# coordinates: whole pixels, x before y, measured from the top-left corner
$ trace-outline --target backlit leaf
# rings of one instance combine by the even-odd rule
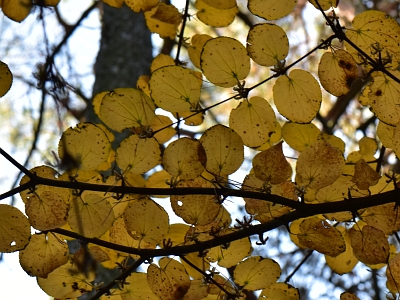
[[[278,184],[283,182],[287,180],[291,177],[292,173],[292,167],[286,159],[283,153],[282,146],[283,142],[281,142],[276,145],[270,148],[259,153],[254,157],[253,162],[253,166],[254,172],[257,178],[263,181],[267,182],[271,184]]]
[[[69,166],[83,170],[93,170],[108,160],[111,146],[108,138],[104,131],[97,126],[91,123],[79,123],[76,127],[67,129],[63,134],[59,142],[58,149],[58,153],[62,161]]]
[[[349,235],[354,254],[357,259],[366,264],[376,264],[383,263],[387,262],[389,255],[390,248],[387,237],[385,235],[382,231],[372,226],[367,225],[362,228],[362,232],[359,231],[356,225],[349,230]]]
[[[154,7],[150,10],[144,12],[146,23],[151,32],[159,34],[161,38],[167,38],[174,39],[176,35],[178,26],[182,21],[182,16],[178,10],[174,5],[164,3],[160,3]]]
[[[7,65],[1,61],[0,62],[0,97],[2,97],[8,92],[11,87],[13,79],[13,76],[10,70]]]
[[[234,271],[234,279],[235,283],[242,287],[243,289],[252,291],[260,289],[265,288],[276,282],[279,278],[281,274],[281,269],[278,263],[273,260],[268,258],[264,258],[260,256],[253,256],[239,263],[236,267]]]
[[[24,249],[28,243],[31,236],[30,231],[30,225],[28,219],[24,216],[22,212],[16,208],[9,205],[4,204],[0,204],[0,252],[6,253],[13,252],[19,250]]]
[[[173,246],[182,245],[185,243],[185,238],[186,234],[190,227],[190,226],[186,224],[174,223],[176,224],[172,224],[169,226],[169,230],[165,237],[164,237],[166,241],[170,240],[171,241]]]
[[[191,283],[190,279],[184,267],[177,261],[171,258],[164,257],[158,262],[160,267],[151,263],[147,271],[147,280],[151,290],[162,300],[172,300],[181,299],[186,294],[190,287]]]
[[[134,239],[150,243],[161,243],[165,235],[168,233],[169,221],[168,215],[162,207],[149,198],[145,198],[138,200],[134,200],[130,202],[125,211],[124,216],[126,227],[128,231]]]
[[[378,53],[373,47],[377,47],[382,49],[382,55],[384,59],[388,55],[393,55],[394,65],[400,60],[400,46],[398,42],[398,39],[400,35],[400,27],[397,21],[382,11],[371,10],[367,10],[355,16],[352,22],[354,28],[346,30],[346,36],[357,46],[367,54],[373,57],[378,57]],[[347,43],[345,44],[348,51],[359,63],[361,60],[358,55],[358,51]]]
[[[310,146],[304,149],[299,155],[296,166],[296,181],[298,185],[304,186],[308,186],[313,189],[318,189],[330,185],[342,175],[344,164],[344,159],[342,153],[338,149],[333,147],[324,140],[318,140]]]
[[[276,20],[281,18],[289,14],[294,8],[298,0],[249,0],[248,4],[248,8],[250,12],[259,17],[263,18],[267,20]]]
[[[101,1],[113,7],[120,8],[122,7],[125,1],[123,0],[103,0]]]
[[[236,108],[231,111],[229,119],[229,126],[242,138],[244,145],[251,147],[259,147],[270,139],[271,135],[276,131],[276,123],[277,125],[275,114],[268,102],[264,99],[256,96],[241,102]]]
[[[381,230],[388,235],[400,230],[400,214],[399,207],[394,203],[390,203],[367,208],[361,215],[361,219],[369,225]]]
[[[206,169],[211,173],[220,176],[225,176],[234,173],[242,164],[244,157],[244,151],[243,142],[240,136],[232,129],[218,123],[217,125],[213,126],[206,130],[200,139],[200,141],[206,153],[207,158]]]
[[[3,14],[5,15],[9,18],[14,21],[19,22],[23,21],[29,14],[31,10],[33,4],[31,0],[2,0],[1,6]]]
[[[160,2],[157,0],[124,0],[125,3],[129,8],[138,13],[138,12],[142,11],[146,11],[150,10],[158,4]]]
[[[56,269],[49,274],[47,278],[42,278],[38,277],[37,280],[38,284],[44,292],[45,291],[48,295],[60,299],[75,298],[80,296],[83,294],[92,290],[92,286],[90,283],[94,278],[94,274],[89,273],[87,277],[79,271],[74,263],[70,260],[69,262]]]
[[[50,190],[48,191],[44,191],[39,194],[34,194],[30,196],[26,204],[25,211],[28,217],[31,224],[35,229],[43,231],[49,230],[61,227],[67,223],[67,218],[69,206],[65,201],[65,197],[56,192]]]
[[[179,176],[182,180],[193,179],[199,176],[205,169],[207,159],[206,158],[206,154],[204,149],[200,142],[197,140],[186,138],[181,138],[168,145],[164,152],[163,159],[163,165],[166,171],[172,176]]]
[[[390,125],[388,125],[380,121],[378,124],[376,133],[379,139],[386,148],[390,148],[392,149],[394,148],[393,143],[396,143],[397,138],[394,138],[395,127]]]
[[[223,10],[229,9],[236,6],[236,0],[204,0],[205,3],[215,8]]]
[[[262,291],[259,297],[259,300],[267,299],[269,300],[273,300],[277,299],[282,300],[300,300],[300,294],[298,289],[288,284],[281,282],[277,282],[279,283],[274,283],[267,288],[263,290]]]
[[[211,262],[217,262],[219,266],[227,268],[231,267],[237,264],[250,254],[252,250],[251,244],[249,238],[244,238],[239,240],[234,241],[229,244],[227,250],[225,246],[218,246],[211,249],[208,253],[206,259]]]
[[[370,91],[368,95],[369,99],[369,103],[371,106],[372,112],[376,115],[378,119],[387,124],[395,126],[396,124],[400,122],[400,84],[396,82],[385,74],[381,74],[383,75],[373,77],[372,81],[370,85]],[[397,78],[400,78],[400,71],[391,71]]]
[[[289,42],[285,32],[280,26],[273,24],[266,23],[262,24],[258,24],[251,28],[248,34],[247,39],[247,50],[249,55],[254,61],[260,65],[265,66],[274,66],[280,61],[286,58],[289,50]]]
[[[166,170],[163,170],[152,173],[146,180],[145,186],[151,188],[168,188],[170,187],[166,182],[170,181],[171,177],[171,176]],[[165,198],[169,196],[167,195],[152,195],[152,197],[161,198]]]
[[[386,284],[389,290],[393,293],[399,293],[400,291],[400,254],[399,252],[396,256],[389,261],[388,265],[386,270],[387,282]]]
[[[191,39],[191,43],[188,47],[188,52],[190,59],[195,67],[199,68],[200,70],[200,58],[201,52],[206,42],[212,38],[211,36],[204,34],[194,34]]]
[[[356,62],[352,56],[347,51],[340,49],[330,52],[325,52],[321,58],[320,63],[318,69],[318,74],[320,81],[321,85],[330,93],[335,96],[339,96],[347,94],[350,90],[351,86],[355,80],[357,76],[357,66]]]
[[[157,105],[162,108],[173,113],[176,112],[181,112],[188,111],[191,109],[196,109],[199,101],[200,93],[201,83],[191,70],[178,66],[169,66],[158,69],[152,73],[150,80],[151,97],[152,97]]]
[[[298,236],[299,242],[306,247],[315,250],[319,252],[330,256],[335,257],[344,252],[346,248],[346,245],[342,235],[339,230],[334,227],[330,226],[328,222],[317,217],[311,217],[307,218],[300,223],[300,233]]]
[[[123,285],[123,289],[121,290],[120,295],[122,300],[157,300],[159,299],[152,291],[149,286],[146,273],[139,273],[135,272],[128,276],[126,280],[125,278],[126,284]],[[113,298],[109,299],[113,300]]]
[[[336,273],[340,275],[348,273],[353,270],[357,263],[358,263],[358,259],[354,256],[348,232],[345,227],[341,226],[335,227],[340,231],[344,239],[346,246],[346,250],[342,253],[335,257],[332,257],[328,255],[325,255],[325,259],[328,266]]]
[[[238,41],[232,38],[226,37],[219,37],[207,41],[203,49],[201,56],[201,68],[208,80],[216,85],[224,87],[232,87],[238,84],[242,80],[246,78],[250,70],[250,59],[244,46]]]
[[[317,139],[321,132],[313,123],[307,124],[299,124],[291,122],[286,122],[282,128],[282,137],[289,146],[297,151],[301,152],[307,147],[314,143]]]
[[[399,158],[400,156],[400,122],[399,122],[394,129],[393,134],[392,147],[395,152],[397,157]]]
[[[167,66],[175,66],[175,62],[173,58],[169,55],[168,55],[161,53],[155,57],[152,62],[150,68],[151,73],[160,68]]]
[[[340,300],[360,300],[356,295],[348,292],[345,292],[340,295]]]
[[[275,104],[279,112],[290,121],[298,123],[310,123],[316,115],[320,108],[322,97],[321,89],[317,81],[309,72],[300,69],[292,70],[289,75],[281,76],[277,79],[273,88],[273,95]]]
[[[337,7],[339,0],[318,0],[318,2],[323,10],[325,11],[328,10],[333,7]],[[309,1],[315,8],[319,9],[318,5],[317,5],[315,0],[309,0]]]
[[[49,273],[68,262],[69,254],[68,246],[66,242],[62,241],[59,236],[52,233],[42,234],[36,234],[32,235],[29,243],[24,250],[19,252],[19,258],[22,268],[31,276],[35,276],[45,278],[47,277]]]
[[[211,223],[215,218],[218,214],[221,205],[218,201],[218,197],[211,195],[212,196],[202,195],[192,195],[171,195],[170,202],[171,202],[171,206],[177,216],[181,217],[186,223],[196,225],[205,225]],[[200,177],[192,180],[186,180],[179,183],[176,187],[208,188],[212,188],[215,186],[213,184]]]
[[[191,263],[196,266],[201,270],[205,272],[205,271],[209,270],[210,266],[210,265],[204,258],[199,256],[199,253],[193,252],[185,256],[185,259],[189,261]],[[203,279],[204,275],[194,268],[189,265],[185,261],[181,260],[182,265],[184,266],[188,274],[195,279]]]
[[[159,164],[161,159],[161,153],[159,144],[155,138],[140,138],[136,135],[131,135],[131,136],[123,140],[118,148],[116,152],[116,162],[119,167],[125,172],[131,172],[134,174],[140,174],[144,173],[148,171]]]
[[[207,25],[215,27],[226,27],[234,21],[235,17],[239,11],[236,5],[229,9],[218,9],[212,6],[208,5],[205,1],[201,0],[196,0],[195,6],[198,11],[196,15],[200,21]]]
[[[103,199],[100,195],[93,193],[89,191],[85,191],[80,197],[75,197],[71,202],[71,206],[68,217],[68,222],[73,230],[83,236],[88,238],[99,237],[105,233],[111,226],[114,221],[114,216],[112,207],[107,200]]]
[[[120,132],[127,128],[146,126],[151,125],[155,116],[154,109],[155,111],[155,106],[151,98],[139,90],[131,88],[117,88],[103,96],[100,107],[100,118],[107,126],[116,131]]]

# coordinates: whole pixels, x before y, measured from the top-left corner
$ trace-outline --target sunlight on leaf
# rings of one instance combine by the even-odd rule
[[[191,70],[178,66],[168,66],[156,70],[152,75],[149,82],[151,91],[151,96],[154,100],[156,105],[164,109],[173,113],[178,112],[184,112],[197,108],[200,94],[201,83]]]
[[[157,0],[124,0],[125,3],[129,8],[138,13],[138,12],[143,11],[145,12],[150,10],[158,4],[160,2]]]
[[[389,290],[393,293],[399,293],[400,291],[400,254],[399,252],[396,256],[389,261],[386,271],[387,280],[386,285]]]
[[[273,260],[268,258],[264,258],[260,256],[253,256],[239,263],[236,267],[233,274],[235,283],[244,288],[242,289],[254,291],[265,288],[276,282],[279,278],[281,274],[281,269],[278,263]]]
[[[10,70],[7,65],[1,61],[0,62],[0,97],[2,97],[10,90],[13,80],[13,76]]]
[[[299,290],[288,284],[281,282],[277,282],[279,283],[274,283],[267,288],[263,290],[262,291],[259,297],[259,300],[267,299],[268,300],[273,300],[277,299],[282,300],[300,300],[300,297]]]
[[[124,300],[157,300],[159,299],[152,291],[148,283],[147,274],[145,273],[140,273],[134,272],[126,279],[126,283],[120,293],[121,299]],[[110,300],[114,300],[111,296]]]
[[[33,4],[31,0],[2,0],[1,5],[2,12],[10,19],[17,22],[21,22],[22,21],[30,14]]]
[[[323,10],[325,11],[330,9],[331,8],[335,7],[336,9],[338,2],[339,4],[339,0],[318,0],[318,2]],[[317,5],[315,0],[309,0],[309,1],[315,8],[319,9],[318,5]]]
[[[388,235],[400,230],[400,216],[399,207],[394,203],[387,203],[389,204],[380,205],[368,208],[362,213],[360,217],[364,221],[369,225],[381,230]]]
[[[377,136],[382,143],[386,148],[390,148],[396,150],[394,151],[400,154],[400,151],[395,149],[393,144],[396,143],[397,139],[394,136],[395,129],[396,127],[389,125],[386,124],[380,121],[379,121],[376,132]],[[400,135],[400,129],[399,131],[398,135],[399,133]]]
[[[229,9],[218,9],[212,6],[208,5],[205,1],[201,0],[196,0],[195,6],[198,11],[196,15],[200,21],[207,25],[215,27],[225,27],[231,24],[234,20],[239,11],[236,5]]]
[[[30,225],[28,220],[19,209],[5,204],[0,204],[0,252],[6,253],[13,252],[19,250],[24,249],[28,243],[31,236],[30,231]]]
[[[168,55],[161,53],[155,57],[152,62],[150,68],[150,72],[152,73],[156,70],[163,67],[170,66],[175,66],[175,62],[173,58],[169,55]]]
[[[100,118],[107,126],[116,131],[120,132],[127,128],[146,126],[151,125],[155,117],[155,106],[152,100],[147,95],[140,91],[132,88],[118,88],[103,96],[100,107]]]
[[[360,159],[362,160],[357,161],[355,165],[355,171],[352,180],[357,186],[360,189],[365,190],[369,189],[370,186],[373,186],[378,183],[379,179],[380,179],[380,175],[367,164],[364,159]]]
[[[210,264],[204,258],[199,256],[199,253],[192,252],[185,256],[185,259],[192,263],[193,265],[197,266],[200,270],[205,271],[209,270],[210,268]],[[192,267],[188,264],[185,261],[181,260],[182,265],[184,266],[188,274],[195,279],[203,279],[204,275],[197,270]]]
[[[290,121],[298,123],[308,123],[313,120],[320,108],[322,99],[322,95],[320,87],[313,75],[306,71],[300,69],[292,70],[289,75],[280,76],[275,83],[273,90],[273,95],[275,104],[279,112]]]
[[[299,124],[291,122],[286,122],[282,128],[282,137],[289,146],[295,150],[301,152],[307,147],[314,143],[317,139],[321,132],[313,123],[307,124]]]
[[[257,96],[241,102],[236,108],[231,110],[229,121],[229,126],[242,138],[244,145],[251,147],[258,147],[268,141],[276,130],[277,121],[276,120],[275,113],[267,101],[263,98]]]
[[[60,237],[62,237],[53,233],[48,233],[46,234],[42,233],[32,235],[29,243],[24,250],[19,252],[19,258],[22,268],[31,276],[35,276],[45,278],[47,278],[48,274],[59,267],[67,263],[69,255],[68,246]]]
[[[251,28],[248,34],[247,39],[247,50],[250,57],[258,64],[264,66],[273,66],[284,59],[285,59],[288,54],[289,48],[289,42],[285,32],[282,28],[274,24],[265,23],[263,24],[258,24]]]
[[[348,292],[345,292],[340,295],[340,300],[360,300],[356,295]]]
[[[289,14],[293,10],[297,3],[297,0],[249,0],[248,4],[248,8],[252,14],[267,20],[276,20],[281,18]]]
[[[226,37],[219,37],[207,41],[201,54],[201,68],[208,80],[218,86],[225,87],[232,87],[238,84],[242,80],[246,78],[250,70],[250,59],[244,46],[238,41],[232,38]]]
[[[129,2],[129,0],[128,1],[120,0],[103,0],[101,1],[113,7],[117,8],[121,8],[123,6],[124,2]]]
[[[193,64],[193,65],[199,69],[201,68],[200,63],[200,58],[202,50],[205,44],[208,40],[212,39],[212,37],[206,34],[194,34],[191,39],[191,43],[188,47],[188,51],[189,57]]]
[[[174,5],[160,2],[157,6],[154,7],[150,10],[144,12],[146,23],[151,32],[159,34],[161,38],[167,38],[174,39],[176,35],[178,27],[182,21],[182,16],[178,10]]]

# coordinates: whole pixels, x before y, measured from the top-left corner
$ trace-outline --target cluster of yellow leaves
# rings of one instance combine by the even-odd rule
[[[263,23],[253,26],[248,32],[246,46],[231,37],[213,37],[203,34],[194,35],[187,46],[190,60],[197,70],[183,66],[166,55],[156,56],[151,67],[151,76],[140,76],[136,88],[119,88],[96,95],[93,101],[94,109],[106,126],[82,123],[65,131],[60,139],[58,152],[64,174],[45,166],[35,168],[30,171],[46,179],[118,186],[190,188],[215,188],[243,165],[245,146],[258,151],[252,161],[253,170],[243,180],[242,189],[277,195],[293,201],[320,203],[359,198],[394,189],[376,170],[375,155],[377,148],[375,140],[365,137],[359,141],[359,149],[344,157],[345,143],[340,138],[322,133],[311,121],[316,117],[322,102],[322,87],[335,97],[347,94],[358,75],[358,65],[365,65],[365,59],[348,42],[345,49],[331,49],[323,54],[318,69],[319,82],[308,71],[296,69],[277,78],[273,87],[273,105],[288,122],[278,122],[270,102],[259,96],[238,95],[244,98],[229,114],[229,127],[219,124],[209,127],[198,139],[183,137],[170,142],[175,135],[172,118],[156,114],[157,107],[169,112],[176,118],[189,117],[184,121],[188,125],[199,125],[203,122],[201,95],[203,76],[214,85],[242,92],[253,62],[280,72],[289,53],[289,38],[279,25]],[[135,255],[90,244],[70,258],[64,237],[45,232],[57,228],[67,229],[87,238],[95,238],[136,249],[150,249],[189,245],[218,238],[238,230],[231,227],[231,217],[218,196],[178,195],[169,197],[173,210],[186,224],[170,224],[168,213],[149,196],[73,190],[40,185],[21,193],[27,217],[13,207],[0,205],[0,252],[20,251],[20,264],[28,274],[39,277],[38,283],[49,295],[61,299],[77,297],[93,289],[90,283],[95,276],[86,262],[93,258],[110,268]],[[251,255],[252,248],[248,237],[212,248],[202,254],[190,253],[179,261],[165,257],[149,266],[147,274],[133,273],[120,290],[112,290],[122,299],[224,299],[224,293],[239,295],[245,290],[261,290],[260,299],[299,299],[299,291],[287,284],[278,282],[281,272],[280,266],[273,260]],[[338,274],[349,273],[359,261],[373,268],[387,267],[388,288],[394,293],[399,293],[400,254],[388,242],[388,235],[400,229],[400,219],[396,203],[391,203],[355,212],[343,211],[296,220],[290,224],[291,239],[298,247],[312,249],[325,255],[327,264]],[[357,15],[346,34],[352,43],[373,58],[383,59],[393,75],[399,78],[400,47],[398,42],[400,27],[395,20],[380,12],[370,11]],[[379,120],[378,136],[384,145],[400,156],[400,84],[382,72],[373,72],[371,81],[360,96],[361,105],[369,105]],[[103,0],[110,5],[118,8],[125,4],[137,13],[143,10],[149,29],[164,38],[175,38],[183,17],[175,6],[152,0]],[[239,12],[235,0],[196,0],[197,18],[207,25],[217,27],[228,26]],[[253,14],[267,20],[275,20],[290,14],[297,1],[250,0],[247,7]],[[247,213],[262,224],[292,211],[290,207],[245,197]],[[32,3],[2,0],[3,13],[20,22],[29,13]],[[11,87],[12,76],[6,64],[0,63],[0,97]],[[299,153],[295,168],[288,162],[283,152],[283,141]],[[129,129],[131,134],[122,140],[115,152],[110,145],[114,137],[109,129],[119,132]],[[212,265],[227,268],[236,266],[232,282],[214,272]],[[99,172],[111,170],[115,165],[122,173],[104,179]],[[362,220],[349,227],[333,226],[331,221],[354,222],[356,215]],[[318,1],[324,11],[335,6],[336,1]],[[354,295],[343,293],[340,299],[357,299]],[[204,274],[213,274],[213,280],[202,281]],[[42,232],[31,236],[30,226]],[[21,184],[29,182],[29,176],[23,176]],[[45,5],[56,5],[58,1],[46,1]],[[162,171],[154,171],[161,163]],[[291,181],[295,169],[295,182]]]

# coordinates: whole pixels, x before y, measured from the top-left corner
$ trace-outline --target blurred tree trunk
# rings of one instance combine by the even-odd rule
[[[149,75],[152,58],[152,51],[151,34],[145,23],[143,13],[136,13],[125,6],[119,9],[111,7],[107,5],[101,5],[102,29],[100,47],[94,67],[95,77],[95,82],[93,88],[93,96],[99,92],[106,91],[121,87],[135,87],[137,79],[141,75]],[[93,107],[90,104],[85,111],[85,120],[92,122],[99,123],[100,121],[93,111]]]

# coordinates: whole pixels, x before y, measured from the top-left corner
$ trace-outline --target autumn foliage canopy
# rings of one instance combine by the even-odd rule
[[[248,11],[266,21],[249,28],[245,45],[233,37],[202,34],[185,35],[185,26],[194,19],[212,27],[228,27],[238,13],[236,0],[198,0],[182,9],[156,0],[102,0],[106,4],[115,7],[129,6],[135,12],[143,11],[149,29],[163,38],[175,39],[178,47],[176,58],[161,54],[152,62],[150,76],[142,75],[133,88],[118,88],[95,95],[93,99],[94,110],[104,124],[80,123],[62,133],[58,146],[59,166],[42,166],[27,170],[2,149],[0,153],[24,173],[19,186],[2,195],[0,199],[19,193],[25,204],[25,214],[10,205],[0,204],[0,252],[19,251],[21,267],[31,276],[36,276],[39,286],[49,295],[59,299],[75,298],[92,291],[92,299],[245,299],[250,292],[262,290],[259,299],[301,299],[299,290],[281,278],[281,266],[274,260],[253,253],[253,246],[268,247],[268,232],[281,226],[290,233],[290,240],[300,249],[311,249],[325,256],[326,264],[337,274],[348,274],[359,262],[373,269],[386,268],[388,294],[395,299],[400,292],[400,253],[390,241],[400,228],[398,175],[382,166],[385,150],[400,155],[400,27],[396,20],[381,11],[369,10],[355,16],[351,27],[344,28],[335,12],[336,1],[328,0],[311,1],[332,33],[297,61],[286,61],[291,43],[284,29],[273,22],[291,13],[297,1],[248,0]],[[314,120],[320,118],[322,97],[347,95],[357,80],[365,80],[365,85],[358,99],[359,105],[369,107],[377,119],[376,139],[364,136],[358,143],[359,150],[348,152],[343,138],[334,135]],[[180,133],[180,124],[200,126],[210,109],[227,102],[234,103],[227,123],[206,125],[194,138]],[[0,4],[5,15],[19,23],[30,13],[31,1],[4,1]],[[204,83],[226,89],[232,96],[206,107],[203,101]],[[122,272],[110,283],[94,284],[96,262],[110,269],[118,267]],[[271,69],[271,76],[252,86],[246,84],[253,65]],[[0,62],[0,96],[6,94],[12,83],[12,74],[7,65]],[[315,52],[322,53],[316,74],[296,66]],[[242,200],[246,203],[240,218],[233,217],[225,203]],[[242,182],[236,182],[231,175],[247,163],[252,169]],[[264,99],[258,88],[272,83],[272,99]],[[111,147],[115,133],[129,132],[116,148]],[[67,241],[81,240],[81,247],[71,255]],[[180,60],[180,50],[186,48],[190,62]],[[352,293],[343,293],[340,299],[359,299]],[[190,5],[197,11],[195,17],[187,14]],[[168,214],[162,203],[170,202],[172,209]],[[39,5],[57,5],[57,1],[44,1]],[[284,151],[295,153],[289,159]],[[229,269],[230,276],[220,270]]]

